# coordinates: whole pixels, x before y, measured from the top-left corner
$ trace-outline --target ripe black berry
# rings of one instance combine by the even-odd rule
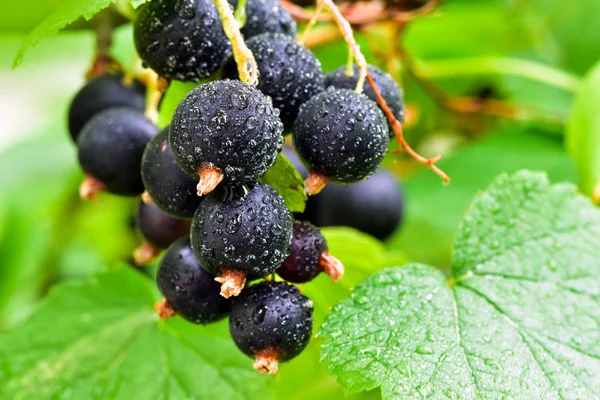
[[[205,324],[217,321],[225,317],[230,309],[230,300],[224,298],[219,294],[220,286],[214,279],[214,277],[202,268],[195,257],[191,248],[189,237],[179,239],[173,243],[165,253],[160,263],[157,273],[157,283],[160,291],[165,298],[167,305],[163,304],[159,307],[170,306],[175,312],[190,322],[198,324]]]
[[[143,61],[160,75],[170,79],[185,81],[197,81],[208,76],[217,70],[230,50],[230,43],[223,30],[217,9],[212,0],[184,0],[180,1],[164,0],[153,0],[141,6],[134,24],[134,38],[137,51]]]
[[[136,225],[141,235],[144,239],[144,243],[134,252],[134,259],[138,265],[144,264],[153,260],[159,255],[161,249],[165,249],[178,239],[184,236],[189,236],[190,226],[190,221],[186,220],[173,218],[163,212],[153,204],[140,203],[138,210],[136,221]]]
[[[379,92],[386,102],[397,119],[402,123],[404,119],[404,105],[402,97],[403,93],[395,80],[386,72],[369,64],[368,71],[374,82]],[[354,73],[351,77],[346,75],[346,67],[341,67],[327,74],[325,78],[325,83],[326,87],[333,86],[337,88],[355,89],[359,74],[359,69],[355,64],[354,69]],[[377,98],[374,92],[368,83],[365,83],[363,93],[373,101],[377,103]],[[390,135],[394,134],[390,129]]]
[[[146,145],[159,129],[140,112],[130,108],[111,108],[96,115],[85,125],[78,139],[78,156],[80,165],[88,177],[81,186],[81,194],[83,198],[90,198],[100,189],[105,189],[109,192],[117,195],[130,196],[140,195],[144,190],[140,169],[142,155]]]
[[[302,283],[310,281],[316,277],[319,273],[323,272],[330,276],[334,282],[340,279],[344,272],[344,268],[341,262],[333,256],[329,254],[327,243],[325,239],[318,228],[308,222],[302,221],[294,221],[293,236],[290,248],[290,254],[277,270],[277,274],[284,279],[290,282],[297,283]]]
[[[330,89],[313,97],[302,106],[294,124],[293,137],[295,149],[311,171],[306,183],[307,191],[311,194],[317,193],[327,181],[343,183],[352,183],[363,179],[374,173],[386,153],[389,140],[385,118],[377,105],[366,97],[347,89]]]
[[[246,7],[246,23],[240,31],[246,39],[268,32],[275,33],[282,33],[294,39],[297,33],[297,27],[293,18],[285,9],[278,0],[247,0]],[[237,0],[228,0],[233,7],[237,7]]]
[[[246,44],[255,56],[260,74],[258,88],[261,92],[271,97],[274,105],[281,111],[281,119],[286,128],[291,128],[301,106],[313,96],[324,90],[324,76],[319,60],[307,49],[296,43],[293,38],[282,34],[267,33],[249,39]],[[234,59],[230,57],[227,61],[223,73],[226,78],[238,78],[237,67]]]
[[[287,256],[292,236],[292,219],[282,197],[268,185],[255,183],[245,187],[228,188],[216,191],[207,196],[198,209],[193,219],[191,235],[192,247],[201,264],[222,283],[222,294],[227,297],[238,295],[246,281],[260,278],[272,274]]]
[[[92,117],[100,112],[113,107],[130,107],[143,112],[145,108],[145,86],[140,82],[136,80],[129,84],[123,83],[123,74],[110,74],[95,78],[86,83],[77,93],[70,104],[68,112],[68,128],[72,139],[76,141],[79,134],[84,126]]]
[[[153,138],[146,147],[143,155],[141,167],[142,177],[145,188],[153,203],[164,212],[175,218],[192,218],[202,199],[196,192],[196,182],[181,170],[179,166],[175,161],[168,143],[168,127]]]
[[[211,82],[201,85],[189,93],[179,105],[174,113],[169,137],[170,145],[177,163],[188,175],[200,179],[198,186],[198,194],[202,195],[210,192],[222,181],[227,184],[240,184],[256,180],[260,176],[273,164],[277,155],[281,151],[283,140],[282,134],[283,126],[278,116],[280,112],[273,107],[270,99],[255,88],[238,81],[224,80]]]
[[[380,169],[368,179],[354,184],[345,186],[332,184],[327,186],[319,195],[315,196],[314,216],[316,224],[320,226],[349,226],[383,240],[390,236],[402,223],[404,211],[404,204],[403,193],[395,177],[385,170]]]
[[[276,374],[278,369],[278,363],[290,360],[300,354],[309,342],[312,332],[313,318],[312,320],[313,305],[310,299],[300,293],[296,287],[283,282],[264,281],[244,290],[240,296],[233,301],[229,324],[231,335],[238,348],[247,355],[255,359],[254,368],[261,373]]]

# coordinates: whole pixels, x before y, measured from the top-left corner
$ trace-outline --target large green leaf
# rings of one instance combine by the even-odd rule
[[[327,275],[322,274],[312,281],[301,286],[302,292],[312,300],[315,308],[314,313],[314,330],[316,331],[324,319],[330,312],[332,306],[350,295],[351,289],[371,274],[390,265],[402,265],[407,261],[402,254],[394,254],[386,253],[382,244],[371,237],[349,228],[323,228],[323,233],[327,240],[330,252],[342,261],[346,270],[345,274],[341,280],[334,284]],[[346,399],[341,387],[334,378],[328,376],[326,364],[320,362],[319,350],[322,343],[321,338],[313,338],[307,347],[298,358],[281,366],[280,373],[273,383],[277,399],[302,399],[321,400]],[[380,398],[378,391],[356,395],[355,398]]]
[[[30,47],[35,45],[43,38],[56,34],[57,32],[71,23],[82,17],[87,20],[91,19],[94,15],[117,0],[66,0],[54,9],[52,13],[31,31],[25,39],[14,60],[13,67],[17,67],[21,62],[25,51]]]
[[[358,286],[351,298],[338,305],[319,333],[328,336],[321,354],[330,364],[332,372],[351,393],[381,386],[384,398],[515,399],[589,399],[600,397],[600,355],[599,349],[600,299],[600,212],[570,184],[551,185],[544,175],[522,171],[512,176],[502,175],[485,191],[477,196],[461,225],[455,244],[451,276],[448,280],[433,267],[417,264],[385,270],[370,277]]]
[[[564,150],[561,141],[546,136],[546,131],[533,128],[524,128],[512,124],[505,128],[497,131],[484,138],[469,143],[446,155],[439,165],[453,179],[449,185],[441,185],[437,176],[426,170],[404,181],[406,197],[406,217],[404,225],[387,243],[388,248],[396,248],[404,250],[411,259],[446,267],[450,265],[450,256],[456,228],[474,195],[480,190],[484,189],[497,175],[503,172],[512,173],[520,169],[532,169],[545,171],[552,181],[576,181],[576,169]]]
[[[600,184],[600,115],[598,111],[600,107],[600,63],[586,78],[577,94],[567,128],[566,143],[568,151],[577,165],[579,172],[580,189],[586,194],[592,196],[596,187]]]
[[[272,398],[266,384],[266,378],[259,375],[251,368],[251,360],[240,353],[231,340],[225,323],[204,327],[194,326],[178,318],[172,319],[167,322],[159,321],[152,307],[155,298],[150,280],[125,267],[102,275],[84,284],[65,283],[55,289],[43,304],[23,326],[0,338],[0,398],[13,399],[52,399],[68,397],[72,399],[146,399],[159,397],[163,399],[180,399],[184,398],[211,399],[220,398],[235,399]]]

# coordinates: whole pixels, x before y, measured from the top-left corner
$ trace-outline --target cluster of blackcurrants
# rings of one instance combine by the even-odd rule
[[[135,46],[144,63],[166,79],[197,81],[217,74],[223,79],[200,84],[179,103],[169,126],[161,131],[143,114],[146,104],[143,84],[120,74],[108,74],[91,80],[78,92],[69,109],[69,129],[78,149],[79,162],[87,177],[79,188],[82,198],[93,198],[100,190],[123,196],[142,196],[137,223],[147,243],[135,252],[139,263],[156,257],[161,249],[167,249],[160,263],[156,280],[165,300],[157,304],[158,314],[164,318],[177,314],[193,323],[206,324],[230,316],[230,331],[237,346],[255,360],[255,367],[259,372],[275,374],[279,362],[296,357],[308,343],[312,330],[312,302],[293,285],[274,279],[274,272],[290,283],[307,283],[323,271],[336,282],[344,272],[342,263],[329,253],[327,244],[318,227],[293,218],[281,195],[267,184],[258,182],[284,147],[284,132],[291,131],[294,146],[307,169],[307,182],[350,184],[373,175],[387,151],[390,129],[369,88],[362,95],[352,91],[358,78],[346,75],[343,68],[325,76],[318,60],[309,50],[294,41],[297,26],[277,0],[247,0],[247,21],[242,31],[257,63],[260,75],[257,87],[242,83],[216,8],[211,0],[152,0],[141,7],[134,25]],[[400,89],[389,75],[373,67],[369,70],[386,102],[401,120],[403,111]],[[248,287],[245,282],[263,278],[267,279]]]

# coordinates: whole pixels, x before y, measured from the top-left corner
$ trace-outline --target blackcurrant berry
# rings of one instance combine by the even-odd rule
[[[404,199],[403,192],[396,178],[387,171],[380,169],[368,179],[354,184],[345,186],[333,184],[326,187],[319,195],[315,196],[315,209],[313,213],[317,226],[348,226],[369,234],[381,240],[388,238],[402,224],[404,211]]]
[[[402,97],[403,93],[401,89],[391,75],[384,71],[369,64],[368,71],[374,82],[379,92],[384,99],[396,118],[402,123],[404,119],[404,105]],[[341,67],[327,74],[325,78],[325,83],[326,87],[333,86],[337,88],[355,89],[358,80],[359,70],[355,64],[353,76],[346,76],[346,67]],[[377,103],[377,98],[374,92],[368,83],[365,83],[363,93],[373,101]],[[391,136],[393,136],[393,131],[389,130]]]
[[[340,279],[344,272],[344,268],[341,262],[330,254],[326,240],[318,228],[308,222],[302,221],[295,221],[293,229],[293,237],[290,248],[290,254],[277,270],[277,274],[284,279],[290,282],[297,283],[302,283],[310,281],[316,277],[319,273],[323,272],[330,276],[334,282]]]
[[[165,253],[159,265],[157,273],[157,283],[160,291],[165,298],[166,304],[161,304],[159,313],[164,315],[164,308],[169,307],[183,318],[195,324],[205,324],[217,321],[225,317],[230,310],[231,302],[220,295],[220,285],[215,281],[213,276],[203,269],[198,262],[191,249],[189,237],[184,237],[173,243]]]
[[[146,145],[158,130],[154,124],[147,119],[142,112],[129,108],[111,108],[96,115],[85,125],[78,139],[78,156],[80,164],[87,177],[81,188],[81,194],[83,198],[93,197],[95,193],[101,189],[105,189],[109,192],[117,195],[130,196],[140,195],[144,190],[140,169],[143,152]]]
[[[178,239],[184,236],[189,236],[190,228],[190,221],[186,220],[173,218],[163,212],[153,204],[140,203],[138,210],[136,221],[136,225],[145,242],[134,252],[134,259],[139,266],[155,259],[159,254],[162,249],[165,249]]]
[[[387,124],[381,111],[376,104],[365,96],[348,89],[330,89],[313,97],[301,107],[294,125],[293,136],[294,146],[300,157],[309,168],[310,172],[305,184],[308,194],[317,194],[329,180],[345,184],[359,181],[374,173],[387,151],[388,143]]]
[[[245,24],[241,30],[241,32],[246,39],[256,36],[260,34],[269,32],[274,33],[282,33],[294,39],[297,33],[297,27],[293,18],[285,9],[278,0],[247,0],[246,7],[246,20]],[[237,7],[238,0],[228,0],[233,7]]]
[[[296,43],[293,38],[282,34],[267,33],[249,39],[246,44],[255,56],[259,72],[259,78],[258,89],[263,93],[271,97],[274,105],[281,111],[281,119],[287,129],[291,129],[300,107],[314,95],[324,90],[324,76],[319,60],[307,49]],[[230,57],[226,62],[223,73],[226,78],[238,78],[237,66],[234,59]]]
[[[264,174],[275,161],[277,154],[281,151],[283,140],[283,126],[278,116],[280,112],[273,107],[270,99],[255,88],[238,81],[225,80],[211,82],[201,85],[190,92],[179,105],[174,113],[169,136],[170,145],[177,163],[190,177],[199,178],[198,195],[209,193],[222,181],[227,184],[240,184],[253,181]]]
[[[137,51],[144,62],[161,76],[182,81],[196,81],[208,77],[220,67],[230,49],[230,43],[223,30],[218,11],[212,0],[185,0],[181,1],[165,0],[153,0],[141,6],[134,24],[134,39]]]
[[[168,127],[153,138],[146,147],[143,155],[141,167],[142,177],[145,188],[152,202],[165,213],[177,218],[192,218],[202,199],[196,192],[196,182],[181,170],[179,166],[175,161],[168,142]]]
[[[71,138],[76,141],[79,134],[84,126],[92,117],[100,112],[113,107],[130,107],[144,112],[146,102],[145,97],[145,86],[140,82],[136,80],[128,84],[124,83],[123,74],[110,74],[95,78],[86,83],[77,93],[70,104],[68,112],[68,127]]]
[[[245,187],[225,188],[214,192],[207,196],[198,209],[193,219],[191,235],[192,247],[201,264],[222,283],[222,294],[227,297],[238,295],[246,281],[261,278],[273,273],[287,256],[292,237],[292,217],[281,196],[271,186],[255,183]]]
[[[282,282],[263,281],[244,290],[238,298],[234,299],[229,320],[230,333],[237,347],[245,354],[255,359],[254,368],[259,372],[273,375],[277,373],[279,362],[287,361],[299,355],[309,342],[312,334],[313,318],[312,319],[313,306],[312,301],[298,291],[295,286]]]

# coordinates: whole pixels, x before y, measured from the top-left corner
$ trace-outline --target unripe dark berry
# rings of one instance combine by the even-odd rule
[[[255,183],[245,187],[225,188],[214,192],[207,196],[198,209],[193,219],[191,235],[192,247],[201,264],[222,283],[222,294],[227,297],[238,295],[245,283],[246,279],[251,280],[267,276],[276,270],[287,256],[292,237],[292,217],[281,196],[271,186]]]
[[[323,272],[330,276],[334,282],[340,279],[344,272],[344,268],[341,262],[330,254],[326,240],[318,228],[306,221],[295,221],[294,226],[293,237],[290,248],[290,254],[277,270],[277,274],[284,279],[290,282],[297,283],[302,283],[310,281],[316,277],[319,273]]]
[[[144,111],[146,102],[145,97],[145,86],[140,82],[135,80],[129,84],[124,83],[122,74],[110,74],[95,78],[87,82],[77,93],[70,104],[68,112],[68,127],[71,138],[76,141],[84,125],[95,115],[109,108],[116,107],[130,107],[140,111]]]
[[[315,179],[311,181],[311,176],[307,177],[306,188],[311,195],[317,193],[328,180],[345,184],[359,181],[374,173],[387,151],[389,141],[386,122],[383,114],[376,104],[365,96],[348,89],[330,89],[313,97],[301,107],[294,125],[293,135],[294,147],[300,157],[309,168],[311,174]]]
[[[143,155],[141,167],[142,177],[145,188],[153,203],[164,212],[175,218],[192,218],[203,198],[198,196],[196,190],[196,181],[183,172],[175,161],[168,142],[168,127],[153,138],[146,147]]]
[[[143,61],[160,75],[170,79],[174,79],[182,81],[196,81],[208,77],[220,67],[231,47],[222,27],[221,21],[217,9],[212,0],[153,0],[141,6],[134,24],[134,39],[137,51]]]
[[[246,24],[242,27],[241,32],[246,39],[268,32],[275,33],[282,33],[294,39],[297,33],[297,27],[293,18],[285,9],[278,0],[247,0],[246,7]],[[234,8],[237,7],[237,0],[229,0]]]
[[[190,228],[190,221],[171,217],[163,212],[153,204],[140,203],[138,210],[136,221],[136,226],[145,242],[134,252],[134,260],[139,266],[155,259],[159,254],[162,249],[165,249],[178,239],[185,236],[189,236]]]
[[[230,310],[231,302],[220,295],[220,285],[215,281],[213,276],[202,268],[194,255],[190,245],[189,237],[184,237],[172,244],[165,253],[159,265],[157,273],[157,283],[160,291],[165,298],[167,304],[162,304],[161,308],[167,306],[188,321],[197,324],[205,324],[217,321],[225,317]]]
[[[111,108],[96,115],[85,125],[78,139],[78,156],[80,165],[88,177],[81,188],[81,194],[83,198],[92,197],[98,190],[102,188],[113,194],[128,196],[140,195],[144,190],[140,171],[142,155],[146,145],[158,131],[157,127],[145,117],[143,113],[137,110],[129,108]]]
[[[324,91],[324,75],[319,61],[309,50],[295,42],[294,38],[281,34],[266,33],[249,39],[246,44],[255,56],[259,71],[259,78],[258,89],[263,93],[271,97],[274,105],[281,111],[281,119],[287,129],[291,129],[300,107],[303,104],[316,94]],[[227,61],[223,73],[225,77],[234,78],[238,77],[237,67],[234,59],[230,57]]]
[[[384,71],[369,64],[368,71],[374,82],[379,92],[384,99],[396,118],[402,123],[404,120],[404,105],[402,97],[403,92],[391,75]],[[359,70],[355,64],[354,69],[354,73],[351,77],[346,75],[346,67],[341,67],[327,74],[325,78],[325,87],[333,86],[337,88],[355,89],[358,80]],[[368,83],[364,84],[363,93],[373,101],[377,103],[377,98],[374,91]],[[393,132],[390,128],[390,136],[393,136]]]
[[[275,161],[277,154],[281,151],[283,140],[283,126],[279,118],[279,111],[273,108],[271,100],[255,88],[239,81],[224,80],[207,83],[199,86],[190,92],[179,105],[174,113],[169,137],[170,145],[177,163],[188,175],[200,179],[198,186],[198,194],[205,194],[211,191],[222,181],[226,184],[240,184],[253,181],[264,174]]]
[[[344,186],[335,184],[329,185],[319,194],[315,198],[314,213],[315,223],[320,226],[348,226],[369,234],[381,240],[386,239],[402,225],[404,211],[404,196],[399,183],[395,177],[387,171],[381,169],[367,179],[358,183]]]
[[[254,368],[261,373],[276,374],[278,369],[278,363],[290,360],[300,354],[311,338],[313,322],[312,314],[313,310],[313,305],[310,299],[300,293],[295,286],[282,282],[264,281],[244,290],[240,296],[233,301],[229,324],[231,336],[239,349],[248,356],[255,359]]]

